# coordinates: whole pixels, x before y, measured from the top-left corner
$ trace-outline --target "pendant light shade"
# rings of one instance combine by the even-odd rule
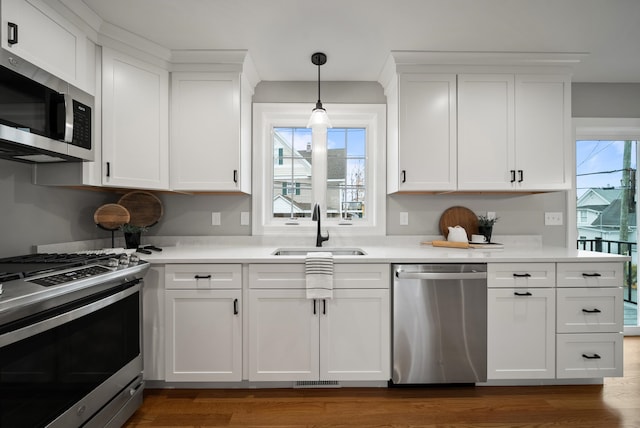
[[[324,53],[318,52],[311,55],[311,60],[313,64],[318,66],[318,99],[310,117],[307,127],[315,130],[326,131],[326,129],[332,127],[329,118],[325,109],[323,108],[320,96],[320,66],[326,63],[327,57]]]

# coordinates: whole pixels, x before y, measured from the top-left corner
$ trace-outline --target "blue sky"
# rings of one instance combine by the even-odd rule
[[[589,187],[605,187],[612,186],[617,188],[621,185],[620,181],[622,176],[622,172],[616,170],[621,170],[623,166],[623,161],[624,141],[578,141],[576,144],[576,150],[577,196],[580,197]],[[634,141],[632,145],[631,162],[631,168],[636,168],[636,145]],[[616,172],[597,174],[590,174],[597,172],[604,172],[607,171],[616,171]]]

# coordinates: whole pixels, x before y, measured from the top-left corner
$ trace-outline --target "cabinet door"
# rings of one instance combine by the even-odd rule
[[[514,128],[514,75],[505,75],[464,74],[458,76],[458,190],[511,190],[514,185],[510,180],[515,179]]]
[[[590,334],[561,334],[557,335],[558,365],[558,371],[557,375],[558,379],[578,378],[623,377],[623,333],[592,333]]]
[[[399,118],[399,178],[399,191],[423,191],[456,190],[456,143],[457,139],[456,108],[456,76],[452,74],[401,74],[400,81],[398,112]]]
[[[570,93],[570,81],[568,76],[542,75],[517,75],[515,83],[515,120],[516,166],[518,173],[517,189],[526,190],[560,190],[569,189],[571,185],[571,168]]]
[[[191,73],[179,72],[172,74],[171,141],[171,189],[178,190],[239,191],[240,160],[240,73]]]
[[[166,307],[165,314],[166,318],[165,375],[166,381],[240,381],[242,377],[241,294],[241,290],[166,290]]]
[[[249,318],[249,381],[292,381],[317,380],[319,376],[319,306],[317,301],[306,299],[306,289],[250,289],[249,294],[250,313]]]
[[[488,289],[488,379],[555,379],[555,289],[509,289]]]
[[[334,299],[319,301],[320,311],[320,380],[388,380],[390,376],[390,315],[389,290],[377,289],[364,289],[352,290],[334,290]]]
[[[103,137],[102,141],[103,159],[103,185],[110,186],[149,189],[168,189],[168,72],[110,49],[103,47],[103,89]]]
[[[81,88],[86,86],[85,78],[86,68],[86,36],[78,29],[40,0],[2,0],[2,47],[58,77]],[[10,36],[15,43],[9,41]]]

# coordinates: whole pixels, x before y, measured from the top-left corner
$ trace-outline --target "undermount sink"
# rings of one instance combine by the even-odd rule
[[[310,252],[329,252],[335,256],[359,256],[366,255],[366,252],[359,248],[334,248],[312,247],[307,248],[280,248],[275,250],[272,254],[276,256],[304,256]]]

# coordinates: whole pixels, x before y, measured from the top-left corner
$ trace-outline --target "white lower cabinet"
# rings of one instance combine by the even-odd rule
[[[255,264],[249,266],[249,381],[303,381],[326,380],[334,381],[361,380],[388,380],[390,371],[390,327],[389,266],[369,264],[355,265],[335,265],[334,287],[348,284],[351,288],[334,288],[333,299],[307,299],[304,287],[304,264],[263,265]],[[362,281],[357,281],[358,269],[363,277]]]
[[[488,379],[551,379],[555,377],[555,290],[550,288],[528,289],[510,288],[488,289]]]
[[[218,265],[166,265],[165,273],[165,381],[240,381],[242,377],[242,296],[241,265]]]
[[[488,322],[487,326],[488,342],[488,380],[501,379],[555,379],[555,290],[552,283],[538,278],[555,278],[554,264],[518,263],[513,265],[511,271],[508,264],[488,264]],[[505,287],[509,280],[517,286]]]

